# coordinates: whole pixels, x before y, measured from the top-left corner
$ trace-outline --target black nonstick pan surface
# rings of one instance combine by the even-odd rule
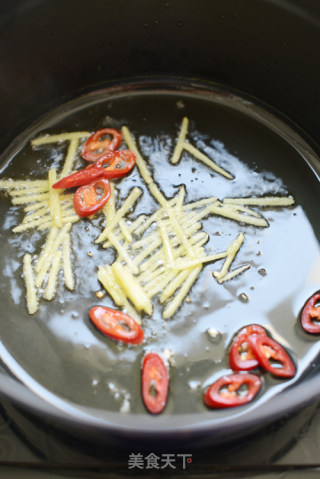
[[[181,183],[185,185],[189,201],[214,194],[218,197],[269,193],[294,195],[296,202],[294,208],[264,211],[270,225],[266,232],[246,227],[248,246],[239,261],[249,261],[251,266],[247,275],[216,289],[210,282],[212,270],[207,266],[192,291],[192,297],[164,327],[158,312],[146,326],[147,346],[173,351],[170,398],[164,414],[153,418],[146,413],[140,398],[140,362],[145,348],[124,348],[103,340],[88,321],[88,308],[97,302],[96,260],[106,261],[98,247],[88,262],[88,243],[93,249],[92,239],[99,226],[99,220],[75,226],[74,241],[76,246],[78,289],[75,295],[61,293],[52,303],[43,304],[37,317],[28,317],[23,300],[23,287],[19,262],[24,251],[37,252],[40,239],[24,235],[18,239],[11,232],[12,225],[19,220],[19,208],[12,209],[6,196],[1,199],[3,251],[1,257],[2,278],[1,353],[7,376],[3,379],[3,395],[15,402],[72,430],[87,428],[94,439],[106,434],[123,438],[206,437],[206,441],[217,443],[252,431],[317,399],[318,341],[301,330],[298,316],[305,299],[319,288],[319,228],[318,224],[319,184],[319,162],[317,154],[316,115],[311,114],[318,100],[313,72],[308,89],[304,88],[306,75],[298,67],[294,81],[285,81],[284,70],[289,73],[297,62],[301,45],[293,47],[293,29],[302,29],[309,18],[299,16],[299,5],[292,10],[268,2],[252,3],[258,14],[245,38],[244,13],[233,2],[204,4],[204,10],[196,11],[205,26],[210,27],[203,12],[212,8],[219,33],[226,34],[226,27],[248,45],[250,35],[258,35],[258,23],[280,22],[283,15],[286,35],[278,34],[282,46],[264,54],[264,63],[248,50],[241,65],[235,53],[231,59],[231,37],[225,37],[224,56],[217,54],[213,67],[202,49],[196,58],[194,38],[191,50],[181,45],[190,29],[193,4],[178,18],[178,3],[157,6],[151,2],[143,11],[155,23],[146,20],[138,31],[133,29],[131,40],[150,35],[154,43],[142,48],[123,49],[123,39],[108,44],[113,53],[92,71],[96,49],[88,56],[88,45],[75,47],[75,32],[66,38],[70,40],[65,49],[56,48],[52,61],[48,63],[48,50],[53,53],[50,36],[27,66],[23,60],[9,71],[3,86],[4,107],[13,99],[9,79],[14,70],[23,72],[19,123],[14,123],[16,102],[9,111],[3,143],[18,137],[3,154],[3,177],[23,178],[31,172],[32,178],[41,177],[41,166],[49,164],[53,151],[29,148],[29,138],[40,134],[74,130],[94,130],[109,123],[115,128],[127,123],[133,131],[158,183],[168,198]],[[293,380],[281,381],[265,376],[263,391],[254,403],[239,409],[210,411],[202,403],[203,387],[228,368],[226,350],[235,332],[252,321],[264,324],[270,333],[286,347],[297,365],[297,373]],[[212,153],[219,153],[227,169],[234,172],[236,179],[230,184],[187,158],[174,168],[167,162],[184,115],[190,117],[192,137]],[[222,246],[242,228],[240,224],[209,219],[208,226],[209,235]],[[61,19],[55,35],[61,40],[67,32],[67,10],[76,7],[71,1],[63,6],[57,3],[53,16]],[[51,11],[54,1],[37,5],[32,12],[33,33],[47,25],[40,12]],[[16,4],[16,16],[4,16],[4,31],[8,33],[32,11]],[[119,190],[119,199],[124,198],[131,188],[142,183],[135,170]],[[80,2],[74,11],[84,35],[90,24],[80,20],[87,6]],[[133,215],[154,208],[152,201],[146,192]],[[269,79],[256,83],[258,65],[265,74],[269,67]],[[220,333],[215,341],[209,340],[206,329],[213,326]],[[166,35],[155,32],[165,17],[169,26]],[[131,60],[132,72],[124,78],[124,59]],[[86,59],[78,69],[82,71],[81,82],[74,73],[75,65],[81,59]],[[167,46],[173,31],[186,33],[177,36],[175,46]],[[155,62],[166,42],[168,57]],[[317,31],[314,20],[308,32],[309,42]],[[130,409],[125,413],[118,411],[129,397]],[[122,32],[128,33],[127,16],[122,16]],[[311,68],[308,55],[301,54],[305,68]],[[270,48],[270,43],[263,39],[259,50]],[[11,375],[16,377],[25,385],[11,384]],[[11,61],[19,54],[13,41]],[[98,19],[94,35],[103,34]],[[105,74],[108,64],[113,66],[113,75]],[[173,63],[174,50],[181,72]],[[237,66],[228,69],[226,58]],[[177,20],[174,30],[169,18]],[[35,73],[27,73],[32,63]],[[40,97],[47,98],[45,107]],[[159,50],[151,54],[156,44]],[[109,17],[116,13],[110,8]]]

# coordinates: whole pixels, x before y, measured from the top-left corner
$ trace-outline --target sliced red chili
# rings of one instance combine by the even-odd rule
[[[113,151],[117,149],[120,145],[122,140],[122,134],[119,130],[111,128],[106,128],[97,131],[94,133],[87,139],[82,148],[82,157],[86,160],[90,162],[94,162],[102,156],[109,151]]]
[[[160,355],[150,352],[144,358],[142,368],[142,396],[145,406],[150,413],[154,414],[158,414],[162,412],[166,406],[169,387],[169,380],[167,367]]]
[[[55,189],[65,189],[85,185],[98,178],[114,179],[122,177],[128,173],[134,166],[136,162],[136,154],[130,150],[120,150],[115,152],[112,151],[105,154],[96,161],[85,168],[61,179],[52,186]],[[106,168],[105,165],[109,165]]]
[[[294,364],[291,358],[284,348],[276,341],[269,336],[257,335],[252,335],[248,337],[248,341],[258,360],[261,367],[273,374],[280,377],[290,378],[295,375],[296,369]]]
[[[127,343],[134,344],[138,344],[142,343],[144,336],[143,330],[133,318],[123,312],[102,306],[90,308],[89,315],[90,319],[99,330],[100,331],[107,336],[113,339]]]
[[[304,330],[309,333],[316,334],[320,334],[320,291],[309,298],[304,307],[302,311],[301,318],[301,323]]]
[[[92,166],[76,172],[68,176],[63,178],[51,186],[55,189],[63,189],[70,188],[78,186],[86,185],[90,183],[96,179],[104,176],[104,169],[94,164]]]
[[[129,150],[119,150],[115,152],[111,152],[107,153],[95,162],[96,167],[104,167],[104,177],[110,179],[119,178],[127,174],[134,166],[136,162],[136,155],[133,151]]]
[[[90,216],[94,214],[100,210],[107,202],[110,196],[111,192],[110,184],[108,180],[102,178],[93,181],[87,185],[82,186],[78,188],[74,196],[74,209],[78,216],[83,217]]]
[[[259,376],[251,373],[234,373],[236,374],[225,375],[220,378],[207,389],[204,395],[204,401],[207,406],[213,408],[218,408],[233,407],[243,405],[253,400],[261,388],[262,382]]]
[[[231,369],[238,371],[246,371],[251,370],[259,366],[259,363],[248,342],[248,337],[253,334],[266,335],[266,331],[261,325],[252,324],[242,328],[235,338],[231,346],[229,353],[229,364]]]

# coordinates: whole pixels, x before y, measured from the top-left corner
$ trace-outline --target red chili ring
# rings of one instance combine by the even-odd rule
[[[90,309],[89,316],[94,325],[105,335],[115,340],[133,344],[141,344],[144,338],[144,334],[143,331],[137,322],[130,316],[120,311],[110,308],[102,306],[98,306]]]
[[[94,133],[87,139],[82,148],[82,157],[89,162],[93,162],[97,160],[102,156],[109,151],[113,151],[117,149],[120,145],[122,140],[122,134],[119,130],[111,128],[105,128],[99,130]],[[103,139],[104,136],[112,136],[112,141],[108,138]]]
[[[103,176],[108,179],[113,179],[120,178],[127,174],[135,166],[136,160],[136,155],[133,151],[129,150],[120,150],[113,152],[109,152],[105,154],[96,161],[92,166],[93,167],[95,166],[99,168],[102,167],[104,168]]]
[[[229,362],[230,368],[236,371],[248,371],[254,369],[260,365],[253,351],[248,342],[248,337],[253,334],[266,335],[266,331],[261,325],[251,324],[241,329],[234,339],[231,346],[229,353]]]
[[[261,377],[251,373],[235,373],[228,375],[224,375],[210,386],[206,391],[203,397],[205,405],[211,408],[223,408],[240,406],[252,401],[259,391],[262,385]],[[242,391],[243,387],[245,387],[246,391]]]
[[[304,330],[309,333],[314,334],[320,334],[320,306],[315,306],[319,303],[320,305],[320,291],[309,298],[304,307],[302,311],[301,318],[301,323]]]
[[[169,380],[167,368],[163,360],[159,354],[150,352],[144,358],[142,368],[142,396],[146,409],[153,414],[158,414],[162,412],[166,406],[169,387]]]
[[[74,196],[73,202],[75,211],[79,217],[85,217],[90,216],[96,213],[103,208],[109,199],[111,194],[111,188],[108,179],[100,178],[95,180],[87,185],[82,186],[78,188]]]
[[[269,336],[257,335],[252,335],[248,337],[249,343],[257,358],[261,367],[278,377],[291,378],[295,375],[296,369],[294,364],[288,353],[286,351],[280,344]]]

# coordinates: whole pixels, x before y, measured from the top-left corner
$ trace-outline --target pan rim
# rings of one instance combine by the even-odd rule
[[[102,433],[106,431],[111,434],[120,434],[125,437],[134,436],[145,440],[156,436],[160,438],[171,437],[183,437],[186,433],[191,432],[193,436],[199,436],[209,432],[214,442],[221,442],[228,439],[232,433],[232,438],[272,422],[282,416],[303,407],[320,398],[320,392],[317,386],[317,375],[307,378],[307,382],[292,385],[288,382],[280,394],[276,394],[264,402],[264,408],[250,408],[250,416],[244,413],[232,414],[220,421],[207,419],[207,413],[202,413],[198,416],[206,415],[206,419],[200,422],[196,420],[194,424],[187,421],[187,426],[181,425],[189,415],[183,415],[179,416],[180,425],[176,424],[170,416],[161,422],[154,418],[143,415],[144,421],[143,427],[130,424],[130,420],[125,419],[125,424],[95,418],[85,412],[90,408],[83,408],[76,405],[76,411],[82,411],[81,422],[73,410],[74,404],[70,403],[70,412],[57,407],[41,398],[30,389],[27,385],[19,384],[14,380],[8,377],[2,379],[0,389],[0,395],[34,413],[41,413],[55,422],[71,427],[76,430],[85,428]],[[301,148],[307,148],[309,164],[319,178],[317,170],[318,157],[308,143],[301,139],[301,143],[297,147],[301,154]],[[267,125],[277,133],[276,126],[271,120],[274,116],[270,113]],[[287,130],[285,139],[292,139],[292,129],[286,122]],[[241,103],[242,110],[247,112],[251,105]],[[250,109],[251,113],[254,117],[258,117],[260,111]],[[193,86],[199,90],[201,84],[194,82]],[[135,415],[134,422],[139,422],[140,415]],[[308,389],[308,397],[303,393],[303,389]],[[107,413],[111,416],[118,416],[118,413]],[[192,418],[197,418],[198,414],[192,414]],[[26,390],[30,393],[30,397],[26,394]],[[146,423],[150,423],[150,426],[146,427]],[[292,395],[292,389],[296,391]],[[151,83],[153,89],[155,84]]]

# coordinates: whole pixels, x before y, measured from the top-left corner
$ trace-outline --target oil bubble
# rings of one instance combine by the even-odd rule
[[[258,271],[258,273],[262,276],[266,276],[267,274],[267,272],[265,268],[260,268]]]
[[[240,301],[244,303],[248,303],[249,301],[249,296],[245,293],[240,293],[238,297]]]

